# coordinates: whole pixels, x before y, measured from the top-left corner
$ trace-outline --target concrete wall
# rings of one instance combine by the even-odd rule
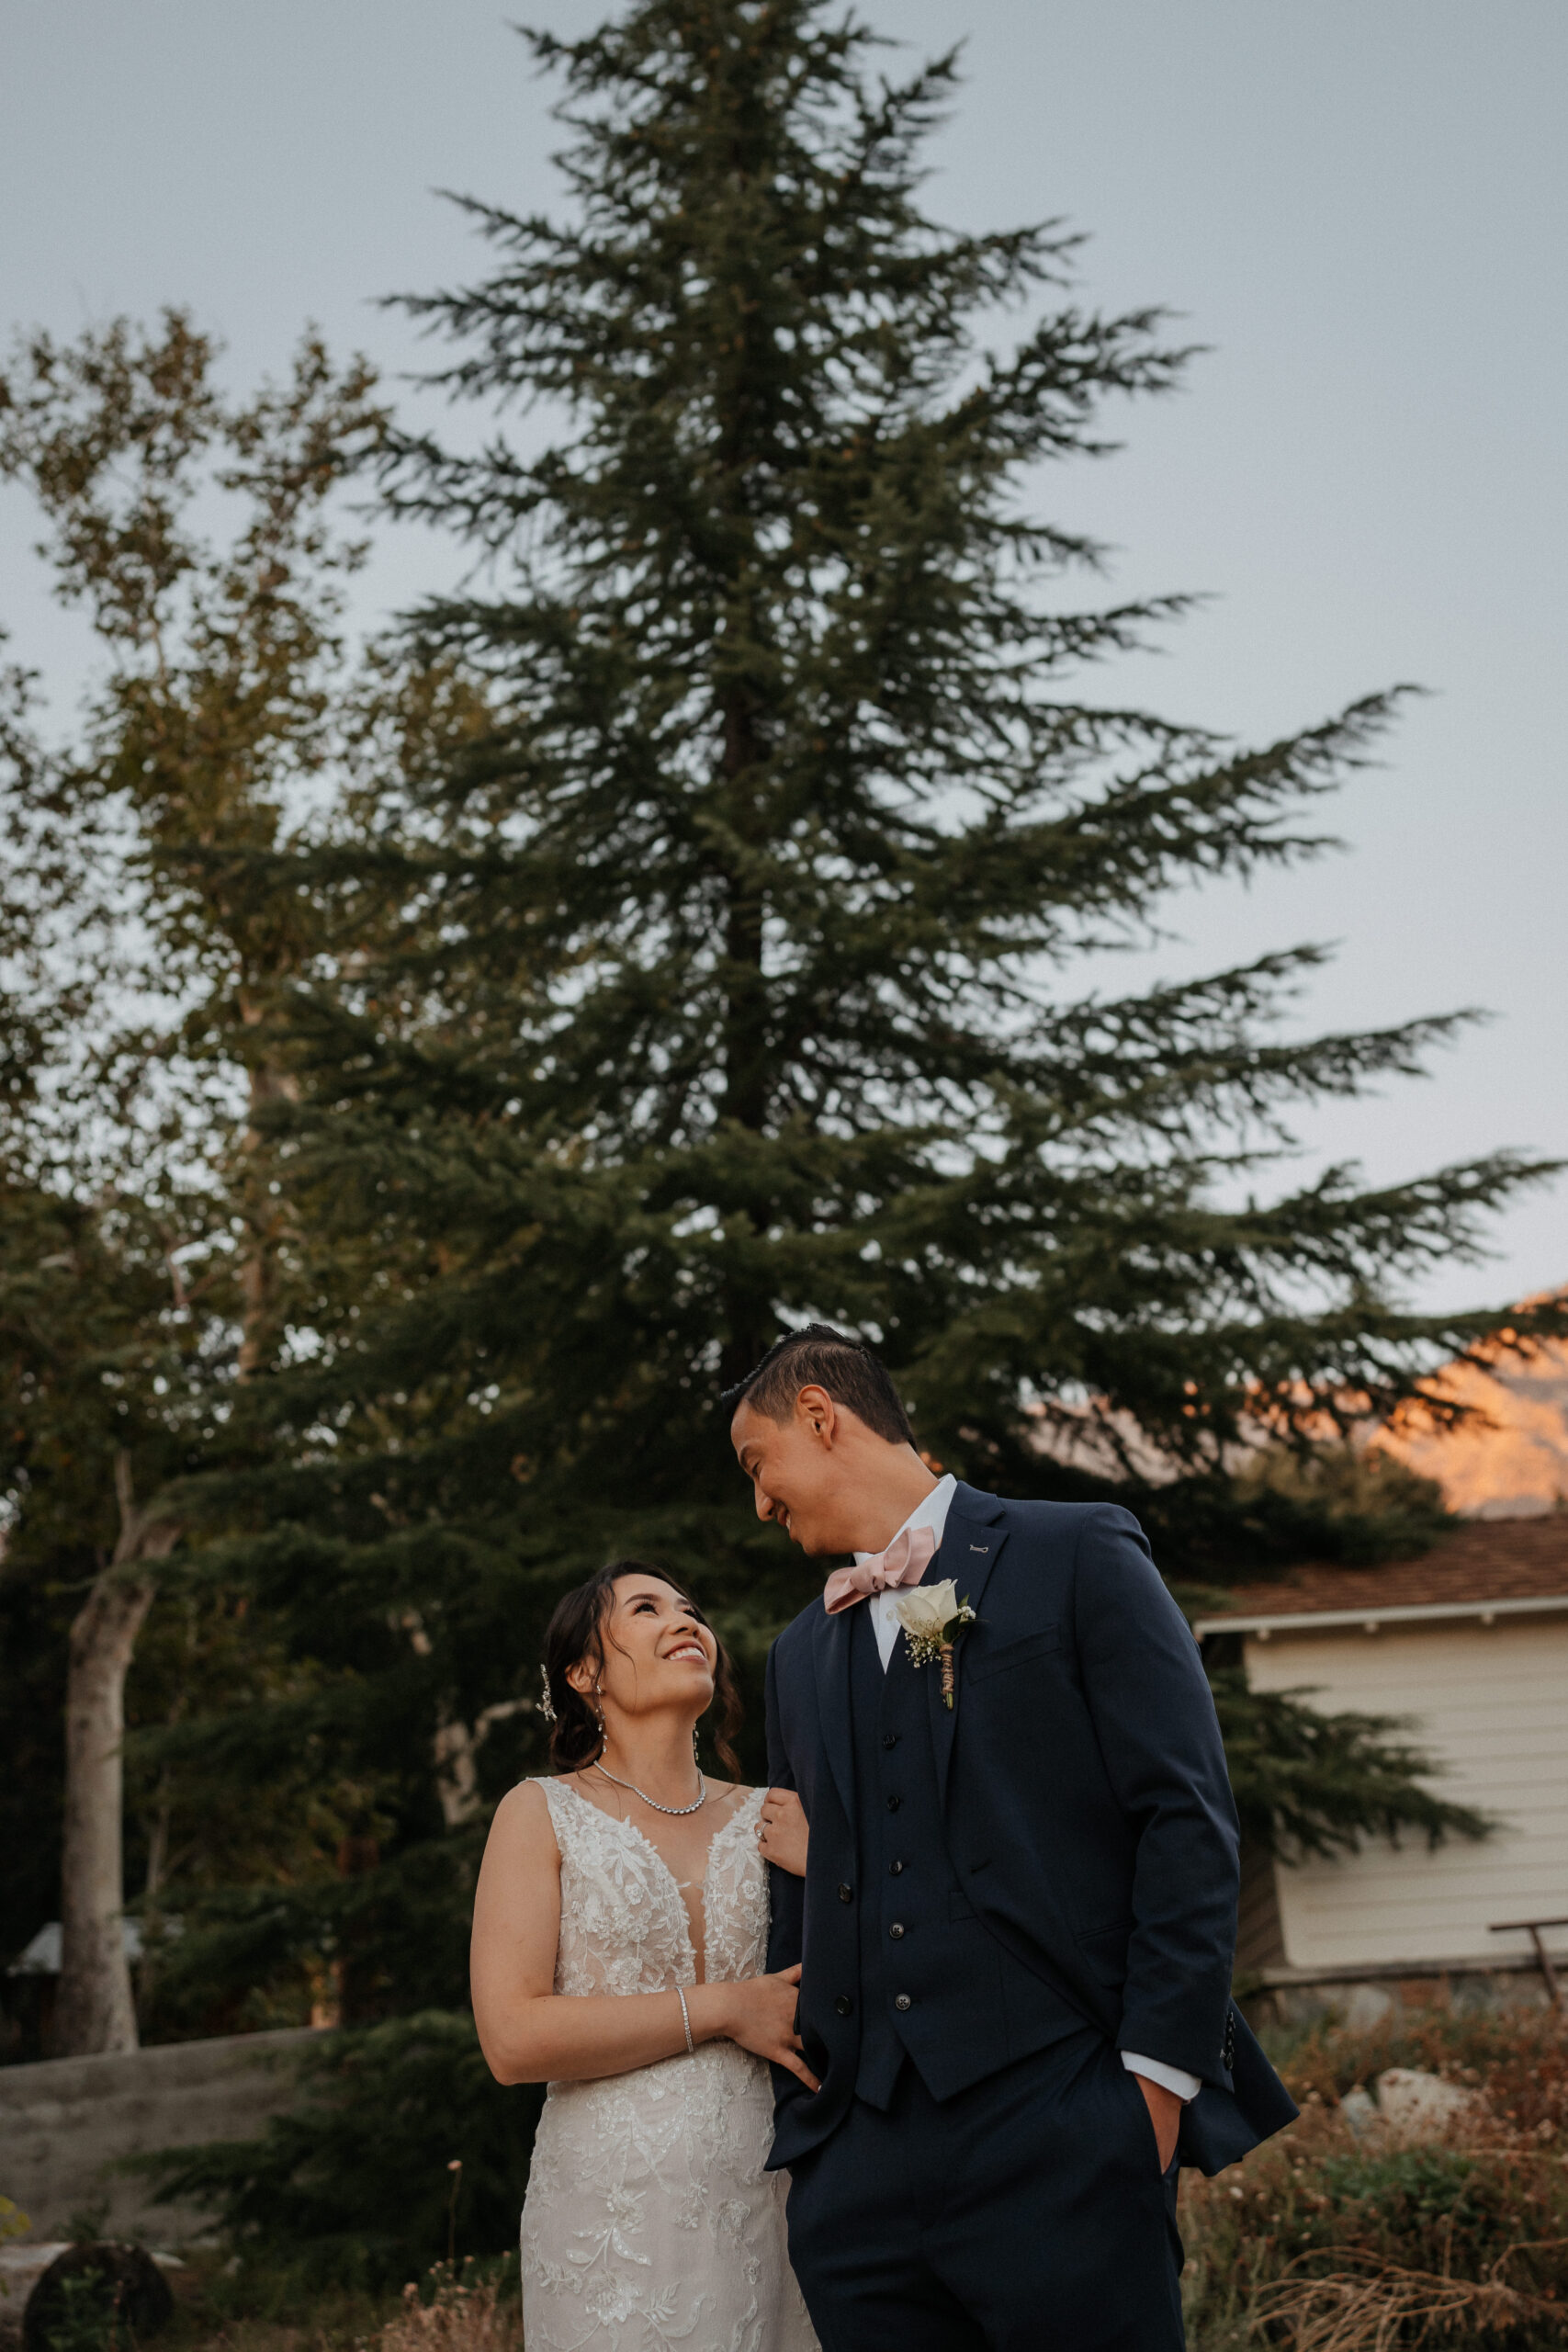
[[[33,2240],[62,2236],[74,2216],[108,2202],[104,2234],[134,2238],[152,2246],[172,2246],[211,2228],[210,2215],[151,2202],[146,2180],[113,2171],[116,2159],[130,2154],[259,2136],[268,2118],[292,2105],[299,2052],[317,2037],[307,2028],[166,2045],[116,2055],[75,2058],[0,2068],[0,2188],[28,2213]]]
[[[1548,1995],[1538,1968],[1506,1970],[1443,1972],[1426,1974],[1371,1971],[1339,1977],[1313,1977],[1285,1969],[1264,1971],[1263,1981],[1249,1993],[1243,2006],[1253,2026],[1312,2027],[1328,2021],[1356,2031],[1369,2031],[1382,2025],[1405,2026],[1429,2017],[1433,2012],[1540,2014],[1549,2007]]]

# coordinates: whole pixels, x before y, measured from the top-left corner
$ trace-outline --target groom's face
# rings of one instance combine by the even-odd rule
[[[819,1389],[803,1390],[790,1417],[779,1422],[742,1403],[734,1415],[730,1432],[740,1468],[752,1483],[758,1517],[779,1525],[807,1555],[831,1556],[854,1548],[852,1476],[844,1457],[838,1412]]]

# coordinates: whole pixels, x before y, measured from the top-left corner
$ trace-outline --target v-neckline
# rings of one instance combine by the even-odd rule
[[[634,1822],[597,1805],[569,1779],[562,1776],[555,1784],[568,1790],[579,1802],[604,1819],[627,1830],[645,1848],[667,1880],[676,1897],[694,1983],[707,1981],[709,1905],[708,1886],[715,1853],[724,1837],[743,1815],[756,1791],[739,1803],[709,1840],[699,1888],[703,1927],[703,1977],[696,1977],[696,1951],[692,1939],[690,1916],[680,1882],[675,1879],[672,1868],[652,1839]]]

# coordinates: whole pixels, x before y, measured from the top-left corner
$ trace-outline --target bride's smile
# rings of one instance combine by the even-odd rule
[[[617,1578],[597,1634],[594,1651],[574,1665],[566,1678],[599,1722],[607,1767],[651,1792],[657,1802],[685,1805],[696,1794],[691,1746],[692,1727],[715,1702],[717,1641],[691,1601],[665,1579],[649,1571]]]

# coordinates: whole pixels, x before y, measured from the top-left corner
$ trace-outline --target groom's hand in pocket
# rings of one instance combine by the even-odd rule
[[[801,1966],[797,1964],[781,1972],[756,1976],[714,1990],[724,1995],[726,2021],[720,2030],[741,2047],[795,2074],[814,2093],[820,2086],[802,2057],[802,2045],[795,2028]]]
[[[1134,2071],[1134,2078],[1147,2106],[1157,2146],[1162,2173],[1168,2171],[1175,2155],[1183,2110],[1183,2101],[1176,2093]]]

